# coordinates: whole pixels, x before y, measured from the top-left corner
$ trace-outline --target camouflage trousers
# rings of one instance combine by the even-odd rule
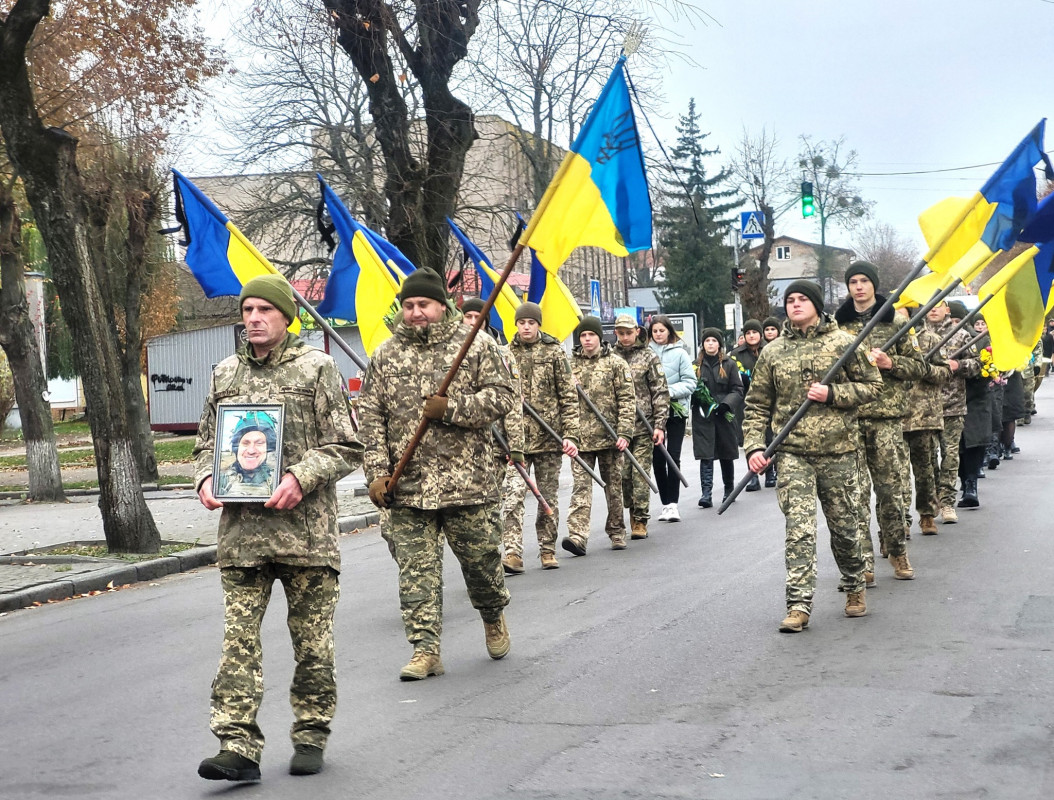
[[[861,418],[859,422],[861,445],[857,452],[860,468],[860,528],[866,571],[874,571],[874,550],[871,532],[871,493],[873,488],[876,500],[875,508],[879,531],[879,541],[889,554],[899,556],[905,553],[904,499],[902,492],[902,477],[905,466],[902,462],[900,452],[903,441],[902,421],[898,418],[890,419]]]
[[[290,691],[290,699],[295,719],[291,729],[292,743],[325,747],[336,705],[333,633],[333,618],[339,595],[338,573],[330,567],[302,567],[279,564],[269,564],[261,567],[244,568],[230,567],[220,570],[225,605],[224,636],[219,668],[212,685],[210,712],[211,731],[221,740],[221,749],[229,750],[259,763],[264,745],[264,736],[256,721],[263,694],[261,626],[271,596],[274,580],[281,580],[289,608],[287,618],[296,665]]]
[[[902,504],[902,518],[905,528],[905,534],[906,538],[910,536],[910,529],[912,522],[910,507],[912,495],[912,475],[910,453],[907,442],[903,433],[898,442],[898,450],[901,467],[900,478],[900,485]],[[903,429],[903,418],[900,425]]]
[[[1025,415],[1022,419],[1029,419],[1031,412],[1035,407],[1035,392],[1037,388],[1037,379],[1035,375],[1033,366],[1028,363],[1021,372],[1023,392]]]
[[[855,452],[836,455],[809,456],[780,452],[777,485],[778,502],[786,520],[785,558],[786,562],[786,601],[788,610],[799,610],[810,614],[816,585],[817,545],[817,498],[830,530],[832,552],[841,574],[841,583],[849,593],[864,589],[864,560],[859,532],[860,494],[858,460]]]
[[[934,456],[939,438],[939,430],[919,430],[905,433],[905,439],[910,453],[911,470],[914,476],[915,508],[920,516],[935,517],[940,511],[937,500],[936,465]]]
[[[605,530],[609,537],[626,534],[621,482],[623,458],[622,453],[613,448],[597,451],[580,451],[579,455],[588,466],[596,469],[606,485],[604,489],[607,507]],[[589,538],[594,481],[577,462],[572,461],[573,487],[568,518],[568,533],[585,544]]]
[[[470,601],[485,623],[497,622],[510,598],[505,582],[499,549],[500,531],[499,511],[496,503],[427,510],[398,506],[392,507],[388,529],[399,571],[399,596],[406,637],[416,650],[439,653],[442,628],[443,593],[443,547],[444,537],[460,564]]]
[[[651,489],[646,480],[623,455],[622,480],[623,502],[625,508],[629,509],[632,520],[647,522],[650,517]],[[647,470],[651,464],[654,445],[650,434],[633,436],[628,449],[642,466]]]
[[[938,506],[943,507],[954,507],[956,499],[956,485],[959,467],[959,443],[964,427],[964,416],[945,416],[944,421],[944,430],[939,432],[938,444],[940,453],[937,472],[937,488]]]
[[[529,472],[533,466],[535,481],[540,492],[555,513],[551,516],[538,512],[535,525],[540,552],[554,553],[558,532],[559,516],[558,493],[563,454],[559,452],[530,454],[526,456],[526,467]],[[502,522],[502,536],[505,555],[513,554],[523,557],[523,521],[527,486],[513,466],[508,466],[503,487]]]

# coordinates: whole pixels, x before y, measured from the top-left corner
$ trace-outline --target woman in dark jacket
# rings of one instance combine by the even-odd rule
[[[715,328],[706,328],[702,335],[702,349],[697,363],[698,381],[696,390],[692,397],[692,434],[694,457],[700,461],[701,496],[698,505],[704,508],[712,507],[713,460],[720,460],[725,499],[734,488],[734,461],[739,455],[739,437],[735,415],[744,403],[744,392],[739,370],[733,361],[724,354],[721,331]]]

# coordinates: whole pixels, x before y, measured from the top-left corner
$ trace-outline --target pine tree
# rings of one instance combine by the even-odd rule
[[[723,328],[724,304],[731,301],[731,271],[734,265],[732,252],[725,240],[732,221],[723,216],[741,203],[727,200],[737,195],[735,190],[721,188],[730,176],[728,169],[721,169],[711,177],[707,177],[706,160],[719,153],[719,149],[706,149],[702,141],[710,134],[701,132],[695,101],[691,98],[687,114],[679,116],[677,143],[672,152],[676,176],[665,179],[661,195],[665,205],[657,221],[660,242],[665,249],[664,280],[661,296],[665,309],[675,313],[695,313],[699,315],[700,328],[710,325]]]

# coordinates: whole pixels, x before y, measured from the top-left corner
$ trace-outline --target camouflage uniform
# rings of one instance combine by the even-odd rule
[[[1023,389],[1025,413],[1020,421],[1024,424],[1031,424],[1031,417],[1035,409],[1035,392],[1039,383],[1036,371],[1041,364],[1042,354],[1042,343],[1037,341],[1029,361],[1021,370]]]
[[[282,581],[288,603],[288,623],[297,665],[289,694],[295,717],[292,742],[325,747],[336,699],[332,629],[332,619],[338,596],[339,551],[336,482],[362,460],[362,446],[356,441],[338,367],[332,358],[289,334],[265,359],[256,359],[247,344],[214,369],[195,444],[197,490],[212,475],[216,442],[217,405],[221,403],[281,403],[284,407],[283,468],[298,479],[304,497],[296,507],[282,511],[265,508],[262,503],[229,503],[224,506],[219,523],[217,556],[225,598],[225,618],[222,654],[211,695],[211,727],[222,747],[259,763],[265,738],[256,721],[263,690],[260,628],[275,578]]]
[[[618,434],[629,442],[632,438],[635,424],[635,399],[632,374],[626,362],[614,354],[607,342],[602,342],[599,353],[594,356],[586,355],[581,346],[575,348],[572,358],[572,369],[579,384]],[[604,491],[607,504],[606,532],[612,540],[624,539],[626,531],[623,515],[623,501],[621,485],[623,454],[614,448],[615,442],[585,402],[581,400],[580,411],[581,428],[580,457],[591,467],[597,465],[600,476],[606,485]],[[572,462],[573,486],[568,522],[568,534],[584,548],[588,542],[594,481],[577,462]]]
[[[439,653],[442,618],[442,543],[444,535],[460,563],[471,602],[486,623],[497,623],[509,599],[500,562],[498,499],[501,471],[494,468],[496,447],[489,426],[509,413],[516,402],[512,379],[493,340],[486,337],[473,341],[448,391],[448,408],[444,419],[431,422],[396,486],[387,529],[399,570],[400,605],[407,639],[417,651]],[[366,446],[365,469],[368,482],[391,473],[413,436],[422,417],[421,398],[434,393],[469,332],[458,312],[448,312],[441,320],[419,330],[403,322],[401,312],[396,317],[393,336],[375,351],[363,383],[359,401],[362,440]]]
[[[972,349],[958,359],[960,367],[941,388],[943,407],[944,425],[939,438],[940,453],[937,482],[938,505],[942,508],[955,506],[956,484],[959,465],[959,443],[963,430],[966,411],[966,378],[980,375],[980,360]],[[973,334],[964,328],[958,332],[941,348],[940,355],[945,361],[973,338]],[[937,326],[927,320],[927,327],[941,339],[946,336],[955,323],[949,316]]]
[[[944,424],[943,407],[943,396],[939,387],[953,376],[939,352],[926,363],[926,373],[919,379],[912,382],[908,387],[906,404],[908,413],[904,420],[904,437],[909,452],[911,471],[914,476],[915,508],[919,515],[934,517],[938,514],[936,479],[937,468],[934,456]],[[925,355],[941,340],[932,330],[924,328],[918,335],[919,347]],[[910,490],[905,496],[905,508],[906,514],[910,497]],[[906,516],[910,525],[910,512]]]
[[[524,343],[517,334],[509,347],[518,369],[522,396],[557,433],[577,444],[579,435],[579,407],[569,362],[558,340],[541,332],[538,339],[531,343]],[[561,444],[544,431],[533,416],[521,413],[523,450],[526,456],[526,468],[533,471],[539,491],[553,509],[553,516],[537,513],[536,530],[540,553],[555,553],[559,519],[558,488],[563,456]],[[526,486],[514,469],[507,471],[503,494],[503,544],[506,555],[512,554],[523,557],[523,522]]]
[[[620,343],[615,345],[614,352],[628,363],[632,375],[637,407],[654,426],[648,428],[635,414],[635,427],[629,450],[645,469],[651,464],[654,446],[652,436],[654,429],[665,430],[670,408],[670,394],[662,364],[658,357],[646,343],[638,339],[631,348],[623,348]],[[622,478],[623,502],[630,510],[631,520],[647,522],[650,517],[651,489],[642,475],[624,458]]]
[[[257,496],[267,498],[271,495],[276,487],[273,478],[273,470],[270,465],[264,464],[252,471],[244,471],[236,461],[228,467],[218,478],[214,487],[214,494],[233,494],[239,496]]]
[[[859,532],[859,471],[856,459],[858,437],[856,408],[879,397],[883,385],[880,373],[859,349],[831,382],[829,404],[813,404],[798,425],[787,436],[780,448],[777,492],[781,509],[786,516],[786,608],[810,613],[816,581],[816,499],[820,501],[831,535],[831,546],[847,592],[862,592],[864,564]],[[781,336],[763,349],[754,368],[744,416],[744,446],[747,454],[765,450],[765,430],[782,428],[805,399],[810,385],[822,378],[854,338],[840,329],[831,317],[823,314],[818,322],[803,332],[786,323]]]
[[[858,416],[862,448],[858,448],[861,494],[861,535],[867,572],[874,572],[874,550],[870,527],[872,487],[876,498],[876,512],[882,549],[893,557],[906,554],[904,514],[905,501],[902,491],[902,478],[909,465],[901,457],[903,442],[902,418],[905,410],[905,382],[922,377],[926,370],[917,340],[910,334],[901,337],[888,352],[892,365],[889,370],[879,370],[883,380],[882,391],[877,399],[860,406]],[[873,306],[865,312],[858,312],[851,297],[845,301],[835,314],[840,327],[855,337],[885,302],[886,298],[876,293]],[[865,354],[879,347],[901,328],[891,307],[861,345],[859,350]]]

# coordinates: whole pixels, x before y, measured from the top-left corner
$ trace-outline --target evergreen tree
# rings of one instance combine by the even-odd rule
[[[660,293],[665,309],[675,313],[695,313],[699,315],[700,328],[708,326],[723,328],[724,304],[731,302],[731,271],[734,265],[733,254],[726,240],[731,221],[723,215],[740,205],[739,201],[728,201],[737,194],[734,189],[721,189],[731,175],[727,169],[720,169],[711,177],[707,176],[706,160],[719,153],[719,148],[707,149],[702,142],[710,134],[701,132],[695,101],[691,98],[687,114],[679,117],[677,143],[671,152],[676,174],[663,180],[664,187],[661,191],[664,207],[657,220],[660,242],[665,250],[663,286]]]

